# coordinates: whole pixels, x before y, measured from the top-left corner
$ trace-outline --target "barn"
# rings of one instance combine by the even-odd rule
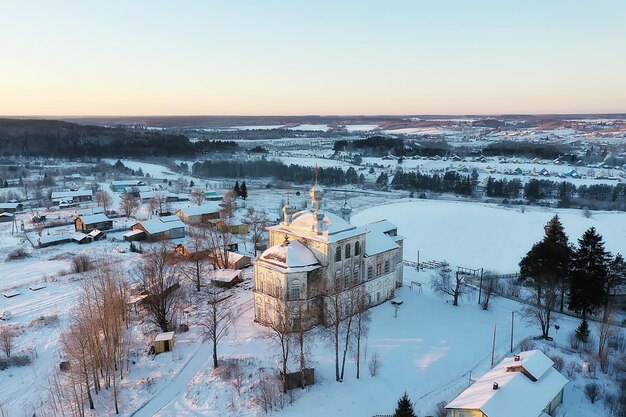
[[[185,225],[177,216],[171,215],[173,216],[165,216],[151,220],[143,221],[137,223],[131,227],[131,231],[143,231],[145,240],[152,241],[156,241],[181,238],[185,236]],[[139,236],[139,232],[131,236],[129,232],[123,236],[127,240],[135,236]],[[140,238],[132,240],[140,240]]]
[[[12,203],[0,203],[0,213],[14,213],[23,211],[23,204],[21,203],[14,202]]]

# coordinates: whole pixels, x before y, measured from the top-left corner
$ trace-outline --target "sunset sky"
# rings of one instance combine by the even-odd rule
[[[381,1],[234,1],[49,1],[8,0],[0,2],[0,115],[210,115],[393,114],[578,113],[626,112],[626,1],[527,0],[505,1]]]

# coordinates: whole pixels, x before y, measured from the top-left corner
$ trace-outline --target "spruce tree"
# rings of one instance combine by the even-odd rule
[[[241,183],[239,194],[241,198],[245,200],[246,199],[248,195],[247,188],[245,181]]]
[[[569,308],[574,311],[583,315],[592,314],[605,304],[605,296],[606,284],[609,277],[609,267],[611,260],[611,256],[604,248],[604,243],[601,236],[597,233],[595,228],[591,226],[582,236],[578,241],[578,248],[574,254],[572,276],[570,283],[570,293]]]
[[[405,392],[403,396],[399,400],[393,417],[417,417],[413,410],[413,406],[411,402],[408,397],[408,394]]]
[[[583,319],[578,327],[575,331],[575,336],[580,342],[584,344],[588,343],[589,339],[589,335],[590,335],[588,323],[585,317]]]
[[[238,181],[237,180],[233,188],[233,191],[236,197],[239,197],[240,195],[240,186]]]

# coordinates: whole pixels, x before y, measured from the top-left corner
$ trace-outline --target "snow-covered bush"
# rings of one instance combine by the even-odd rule
[[[581,373],[582,372],[582,368],[580,364],[575,361],[571,361],[567,363],[566,371],[568,379],[572,380],[576,378],[576,375]]]
[[[9,261],[24,259],[25,258],[30,257],[30,255],[25,249],[21,248],[17,248],[9,253],[7,256],[6,260]]]
[[[561,372],[564,366],[564,360],[561,356],[555,355],[551,355],[550,358],[553,362],[553,366],[557,371]]]
[[[376,350],[368,363],[369,370],[372,377],[375,377],[378,373],[382,364],[381,363],[380,356]]]
[[[593,404],[597,401],[600,396],[600,389],[598,384],[594,382],[593,383],[589,383],[585,386],[584,391],[585,395],[590,401]]]
[[[76,255],[72,260],[72,272],[76,273],[80,273],[88,271],[92,269],[92,263],[90,258],[86,255]]]

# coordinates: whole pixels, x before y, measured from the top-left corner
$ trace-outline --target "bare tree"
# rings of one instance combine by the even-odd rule
[[[549,333],[552,322],[552,311],[556,309],[558,303],[559,293],[558,288],[553,286],[542,288],[540,297],[535,305],[528,306],[522,309],[522,315],[531,323],[539,325],[541,329],[542,335],[541,337],[547,340],[551,340]]]
[[[164,332],[170,331],[177,309],[177,304],[180,298],[179,293],[178,266],[169,252],[166,243],[162,242],[151,247],[144,256],[143,262],[137,273],[137,277],[140,284],[148,296],[143,300],[147,310],[150,314],[150,320]]]
[[[227,335],[235,320],[235,317],[232,310],[233,307],[231,299],[227,293],[218,289],[216,286],[209,285],[206,291],[208,307],[207,313],[203,316],[202,325],[204,329],[204,334],[205,340],[210,340],[213,347],[213,368],[218,368],[218,355],[217,351],[219,342]]]
[[[148,204],[149,216],[151,219],[153,215],[159,206],[159,200],[155,197],[153,197],[148,200]]]
[[[190,195],[190,198],[193,203],[199,206],[205,201],[206,197],[205,191],[200,188],[196,188],[194,189],[193,189]]]
[[[156,192],[153,198],[156,202],[155,206],[159,208],[158,209],[159,214],[165,213],[170,211],[170,205],[168,201],[167,200],[167,194],[161,191],[157,192]]]
[[[209,240],[207,234],[207,227],[203,225],[189,225],[189,238],[187,246],[189,253],[189,263],[183,270],[184,274],[194,283],[197,291],[201,291],[201,284],[203,276],[208,272],[209,266],[208,262],[209,258],[208,254],[209,244],[208,246]]]
[[[15,334],[14,330],[10,327],[6,325],[2,325],[4,326],[0,326],[0,348],[5,354],[8,359],[11,355],[12,350],[14,346],[14,342]]]
[[[139,207],[139,200],[130,193],[125,193],[121,195],[119,204],[119,208],[122,213],[129,219]]]
[[[376,350],[370,359],[368,363],[368,367],[370,372],[371,377],[375,377],[378,373],[382,364],[380,356]]]
[[[290,327],[290,319],[287,310],[279,303],[274,310],[273,317],[268,317],[267,326],[267,330],[264,337],[270,340],[272,344],[278,347],[280,365],[281,379],[283,386],[283,392],[286,393],[288,388],[287,384],[288,364],[291,357],[291,348],[293,344],[294,333]]]
[[[454,278],[451,277],[451,270],[448,263],[444,262],[437,275],[433,276],[431,279],[431,285],[434,291],[439,294],[451,295],[453,299],[453,306],[458,306],[458,301],[460,297],[468,291],[468,277],[465,275],[458,272],[456,273]]]
[[[611,318],[611,312],[609,311],[604,313],[604,319],[600,325],[598,332],[599,339],[598,344],[598,356],[601,368],[603,372],[607,372],[608,368],[608,342],[611,337],[616,333],[615,327],[610,324]]]
[[[222,217],[230,220],[232,219],[237,209],[236,196],[233,191],[229,191],[224,194],[222,205]]]
[[[327,332],[335,352],[335,361],[336,381],[342,382],[345,368],[345,360],[349,348],[352,325],[355,312],[355,306],[356,302],[354,289],[343,291],[340,288],[337,287],[328,289],[325,297],[326,301],[326,320],[328,324]],[[341,353],[341,367],[340,364],[340,351]]]
[[[225,210],[220,211],[220,219],[214,222],[210,223],[207,229],[207,240],[209,248],[209,259],[216,268],[224,269],[228,268],[229,262],[229,248],[233,239],[233,234],[231,230],[232,220],[227,214]]]
[[[365,289],[364,291],[363,286],[358,286],[357,302],[355,310],[354,321],[353,335],[355,347],[354,358],[356,369],[356,378],[359,379],[360,375],[361,353],[361,343],[364,337],[366,339],[369,331],[369,324],[371,320],[371,314],[367,303]]]
[[[112,204],[113,200],[111,195],[108,191],[102,190],[104,191],[100,191],[96,192],[95,197],[96,202],[98,206],[103,208],[106,212],[108,212]]]
[[[268,224],[268,219],[267,214],[264,210],[256,211],[253,207],[249,207],[247,215],[245,220],[249,227],[249,232],[251,236],[251,241],[253,245],[254,251],[254,256],[257,257],[257,249],[260,243],[262,243],[265,239],[265,235]]]

